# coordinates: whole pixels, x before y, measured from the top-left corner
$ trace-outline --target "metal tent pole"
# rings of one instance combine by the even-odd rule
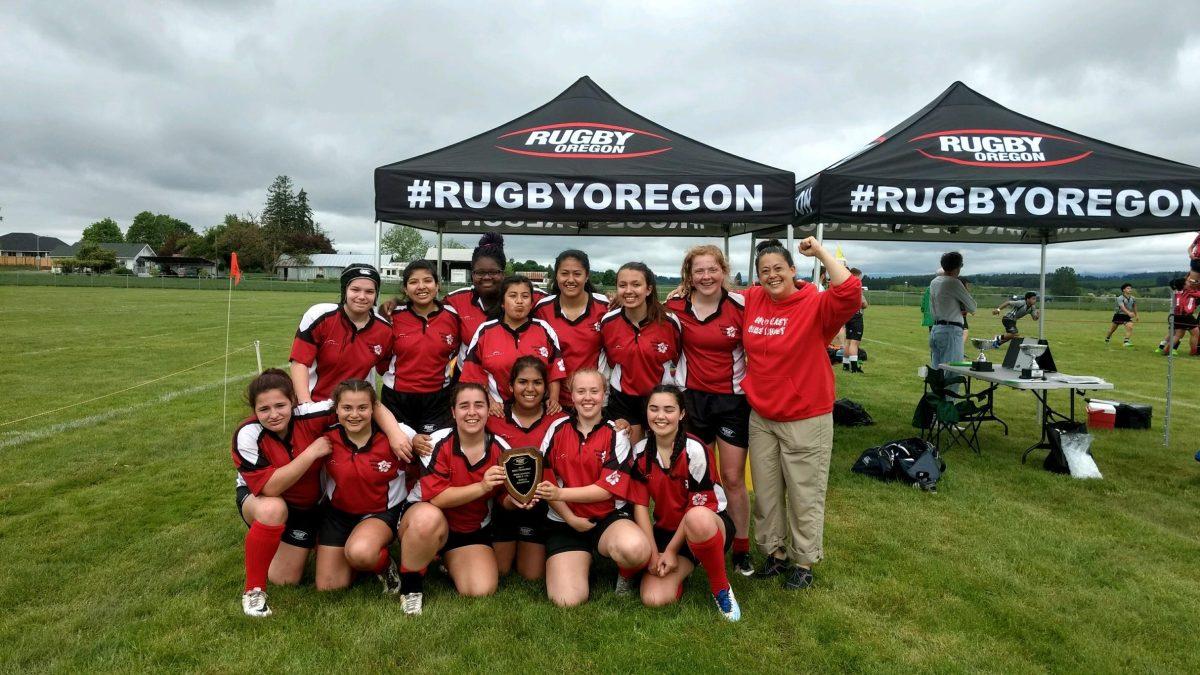
[[[756,235],[752,233],[750,238],[749,255],[749,269],[746,281],[746,286],[752,286],[756,277],[755,264]]]
[[[819,280],[819,274],[818,270],[820,265],[819,260],[814,257],[813,260],[811,276],[813,283],[817,283]],[[817,222],[817,232],[816,237],[819,243],[824,244],[824,228],[822,222]],[[789,224],[789,250],[792,250],[793,246],[792,239],[792,229]]]
[[[382,232],[382,221],[376,220],[375,223],[376,227],[375,246],[375,266],[382,276],[381,256],[382,256],[381,246]]]
[[[1169,448],[1172,401],[1174,338],[1175,331],[1174,314],[1168,314],[1168,342],[1166,346],[1167,350],[1167,370],[1165,398],[1165,409],[1163,425],[1163,446]]]
[[[1045,312],[1046,260],[1047,248],[1048,231],[1043,230],[1042,233],[1040,249],[1040,265],[1039,314],[1038,323],[1039,339],[1045,339],[1045,334],[1044,330]]]
[[[442,264],[443,266],[443,233],[444,221],[437,221],[437,267],[439,278],[443,279],[443,283],[449,283],[449,275],[443,273]]]

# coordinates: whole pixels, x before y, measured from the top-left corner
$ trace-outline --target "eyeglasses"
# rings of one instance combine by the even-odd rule
[[[491,270],[481,271],[475,270],[477,271],[472,271],[472,275],[479,278],[492,277],[499,277],[503,276],[503,270]]]

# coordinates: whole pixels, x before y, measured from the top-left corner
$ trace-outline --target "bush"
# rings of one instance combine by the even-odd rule
[[[111,273],[115,275],[132,275],[135,273],[128,268],[122,265],[120,265],[111,269]]]

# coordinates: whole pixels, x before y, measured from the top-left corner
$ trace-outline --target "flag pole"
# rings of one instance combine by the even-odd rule
[[[228,366],[229,356],[230,332],[231,308],[232,297],[233,277],[231,272],[228,281],[227,314],[225,343],[222,408],[222,431],[227,432],[227,416],[228,374],[229,370]]]

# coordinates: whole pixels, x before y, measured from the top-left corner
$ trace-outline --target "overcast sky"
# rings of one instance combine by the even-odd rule
[[[344,253],[373,251],[373,168],[473,136],[545,103],[585,73],[627,106],[671,129],[739,155],[807,176],[863,145],[930,101],[956,79],[1022,113],[1086,135],[1200,166],[1200,27],[1194,3],[1114,2],[898,3],[505,2],[430,3],[72,2],[5,2],[0,9],[0,216],[0,232],[29,231],[75,241],[85,226],[108,215],[126,227],[140,210],[168,213],[202,230],[232,212],[261,211],[266,188],[277,174],[287,174],[308,191],[318,219]],[[1087,272],[1183,269],[1189,234],[1049,247],[1049,267],[1068,264]],[[686,239],[587,239],[583,243],[599,269],[639,256],[662,274],[675,272]],[[874,273],[928,273],[946,246],[851,243],[842,246],[850,261]],[[1037,247],[966,247],[968,272],[1037,270]],[[509,236],[509,257],[549,261],[568,239]],[[734,269],[748,268],[748,238],[733,240]]]

